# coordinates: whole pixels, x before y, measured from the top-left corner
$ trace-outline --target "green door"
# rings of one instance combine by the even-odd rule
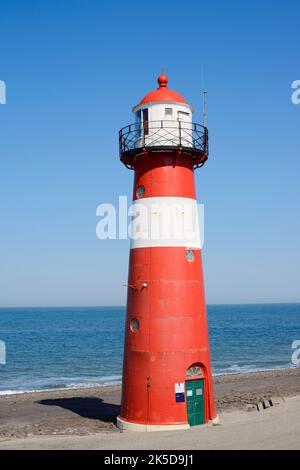
[[[187,408],[188,422],[190,426],[200,425],[205,423],[204,408],[204,380],[200,379],[202,380],[186,381],[186,394]]]

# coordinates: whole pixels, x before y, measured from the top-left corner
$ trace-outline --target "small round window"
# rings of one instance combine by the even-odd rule
[[[194,250],[190,249],[187,249],[185,255],[187,261],[189,262],[193,262],[195,258],[195,255]]]
[[[138,318],[137,320],[136,318],[132,320],[130,324],[130,328],[132,332],[136,332],[138,331],[140,326],[139,323]]]
[[[137,187],[136,194],[138,198],[143,198],[145,194],[145,187],[143,185],[140,185]]]

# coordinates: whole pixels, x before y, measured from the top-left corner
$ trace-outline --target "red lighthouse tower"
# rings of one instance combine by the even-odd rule
[[[134,170],[133,207],[142,207],[148,217],[146,226],[137,227],[131,241],[127,302],[127,315],[126,319],[121,412],[118,418],[118,427],[123,430],[142,431],[184,429],[216,419],[213,391],[201,254],[201,245],[195,189],[194,170],[204,165],[208,155],[208,129],[192,121],[193,107],[178,93],[168,88],[168,78],[162,73],[158,79],[159,88],[145,96],[133,110],[136,122],[120,130],[120,160],[129,168]]]

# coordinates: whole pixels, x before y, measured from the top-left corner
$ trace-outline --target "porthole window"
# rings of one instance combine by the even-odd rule
[[[130,328],[133,333],[134,331],[134,333],[138,331],[140,326],[139,323],[138,318],[137,320],[136,318],[132,320],[130,324]]]
[[[138,198],[143,198],[145,194],[145,187],[143,185],[140,185],[137,187],[136,194]]]
[[[190,262],[194,262],[195,256],[194,250],[190,249],[187,249],[185,255],[187,261]]]

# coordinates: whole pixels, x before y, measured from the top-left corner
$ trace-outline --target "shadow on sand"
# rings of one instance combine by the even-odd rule
[[[121,406],[104,402],[103,399],[95,397],[72,397],[70,398],[47,399],[38,401],[39,404],[49,406],[58,406],[65,409],[77,414],[82,417],[91,419],[100,420],[104,422],[116,424],[116,419],[119,414]]]

